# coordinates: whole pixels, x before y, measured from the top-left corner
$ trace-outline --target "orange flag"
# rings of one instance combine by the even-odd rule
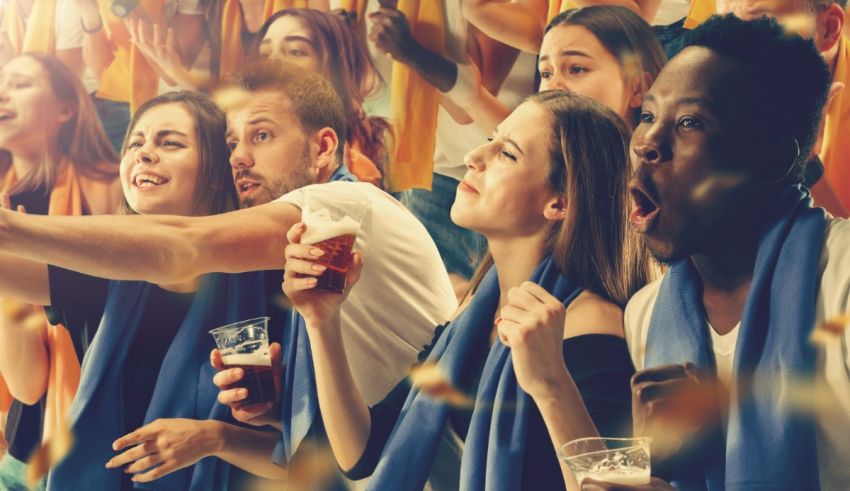
[[[387,186],[390,191],[400,191],[412,188],[430,189],[433,177],[433,157],[435,146],[437,117],[440,95],[437,90],[412,69],[402,63],[394,62],[391,79],[391,103],[395,131],[396,151],[387,166]],[[445,22],[442,2],[431,0],[399,0],[398,9],[404,13],[418,42],[436,53],[443,54],[445,45]]]

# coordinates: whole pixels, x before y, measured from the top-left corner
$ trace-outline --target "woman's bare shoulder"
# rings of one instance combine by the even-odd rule
[[[616,304],[590,291],[584,291],[574,300],[570,304],[566,311],[564,331],[564,339],[587,334],[604,334],[624,337],[623,309]]]

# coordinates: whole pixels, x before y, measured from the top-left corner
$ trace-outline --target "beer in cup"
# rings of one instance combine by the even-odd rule
[[[559,450],[559,455],[571,470],[579,485],[586,478],[617,484],[635,486],[650,484],[650,446],[651,438],[607,438],[593,437],[574,440],[562,446]]]
[[[267,402],[275,400],[277,396],[271,364],[268,337],[268,323],[269,317],[261,317],[235,323],[217,328],[210,331],[222,356],[222,362],[226,368],[241,368],[244,372],[243,379],[229,386],[228,389],[245,388],[248,392],[247,396],[239,405],[249,405]]]
[[[359,195],[321,189],[321,185],[304,189],[302,205],[302,221],[306,226],[306,230],[301,239],[302,244],[312,245],[324,251],[324,255],[316,259],[316,263],[325,266],[326,270],[318,277],[314,290],[336,293],[341,293],[345,290],[347,274],[351,266],[351,252],[363,219],[371,203]]]

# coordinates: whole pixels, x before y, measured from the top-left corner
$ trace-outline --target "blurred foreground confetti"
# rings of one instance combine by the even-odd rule
[[[692,198],[696,201],[701,201],[711,196],[716,193],[724,191],[740,184],[747,178],[745,174],[726,173],[722,174],[713,175],[705,179],[696,186],[691,193]]]
[[[30,486],[34,486],[55,465],[67,454],[73,445],[73,436],[67,419],[63,418],[55,430],[49,441],[41,445],[41,447],[34,452],[28,463],[27,474],[27,480]]]
[[[411,367],[410,378],[412,386],[421,390],[430,396],[434,398],[445,402],[451,406],[458,407],[474,407],[475,401],[453,385],[444,372],[436,363],[430,362],[425,362]]]
[[[841,337],[850,327],[850,313],[846,313],[836,317],[825,321],[814,329],[810,338],[813,344],[822,345],[839,342]]]
[[[23,304],[6,299],[0,299],[0,310],[5,319],[15,323],[20,328],[32,330],[39,330],[44,328],[45,322],[43,311],[39,309],[34,309],[32,305]]]
[[[248,104],[251,100],[251,93],[240,87],[232,85],[225,85],[212,91],[212,98],[222,111],[226,112],[236,110]]]
[[[285,489],[296,491],[302,491],[322,489],[332,489],[335,482],[340,474],[335,459],[328,443],[323,441],[305,440],[300,446],[288,465],[287,481]]]

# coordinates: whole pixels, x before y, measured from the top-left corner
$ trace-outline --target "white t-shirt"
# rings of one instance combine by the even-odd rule
[[[730,383],[733,366],[735,350],[740,329],[740,321],[731,331],[724,335],[717,333],[709,323],[708,326],[717,368],[717,374],[719,379],[728,387]]]
[[[669,25],[677,21],[686,17],[690,8],[690,0],[662,0],[655,17],[653,20],[652,25],[664,26]]]
[[[82,17],[78,9],[73,0],[57,0],[55,14],[54,24],[55,50],[81,49],[83,45],[84,35],[81,22]],[[87,66],[82,77],[82,81],[87,93],[91,94],[97,90],[99,83],[97,78]]]
[[[83,43],[83,33],[81,21],[81,15],[73,0],[57,0],[56,5],[54,25],[55,49],[58,50],[81,48]]]
[[[839,341],[818,348],[816,387],[822,387],[819,396],[829,400],[835,411],[819,411],[817,416],[818,436],[818,456],[821,490],[845,490],[850,482],[850,438],[846,435],[850,429],[850,355],[847,348],[850,343],[850,327],[848,327]],[[820,260],[821,281],[816,302],[815,323],[819,326],[825,319],[834,319],[850,310],[850,220],[832,219],[828,224]],[[625,325],[626,339],[635,367],[639,370],[644,367],[645,350],[650,323],[661,280],[657,280],[644,288],[632,297],[625,309]],[[713,348],[721,378],[724,371],[731,374],[733,357],[739,329],[738,325],[730,333],[722,337],[718,335],[711,329]]]
[[[277,200],[300,207],[304,191],[318,187],[326,190],[357,194],[371,201],[371,210],[365,217],[354,248],[362,253],[363,265],[360,279],[350,292],[341,310],[343,337],[353,376],[367,404],[372,405],[382,400],[393,387],[407,375],[418,354],[433,338],[435,326],[446,322],[457,307],[456,298],[436,246],[421,223],[399,202],[373,185],[365,183],[332,182],[305,187],[289,193]]]

